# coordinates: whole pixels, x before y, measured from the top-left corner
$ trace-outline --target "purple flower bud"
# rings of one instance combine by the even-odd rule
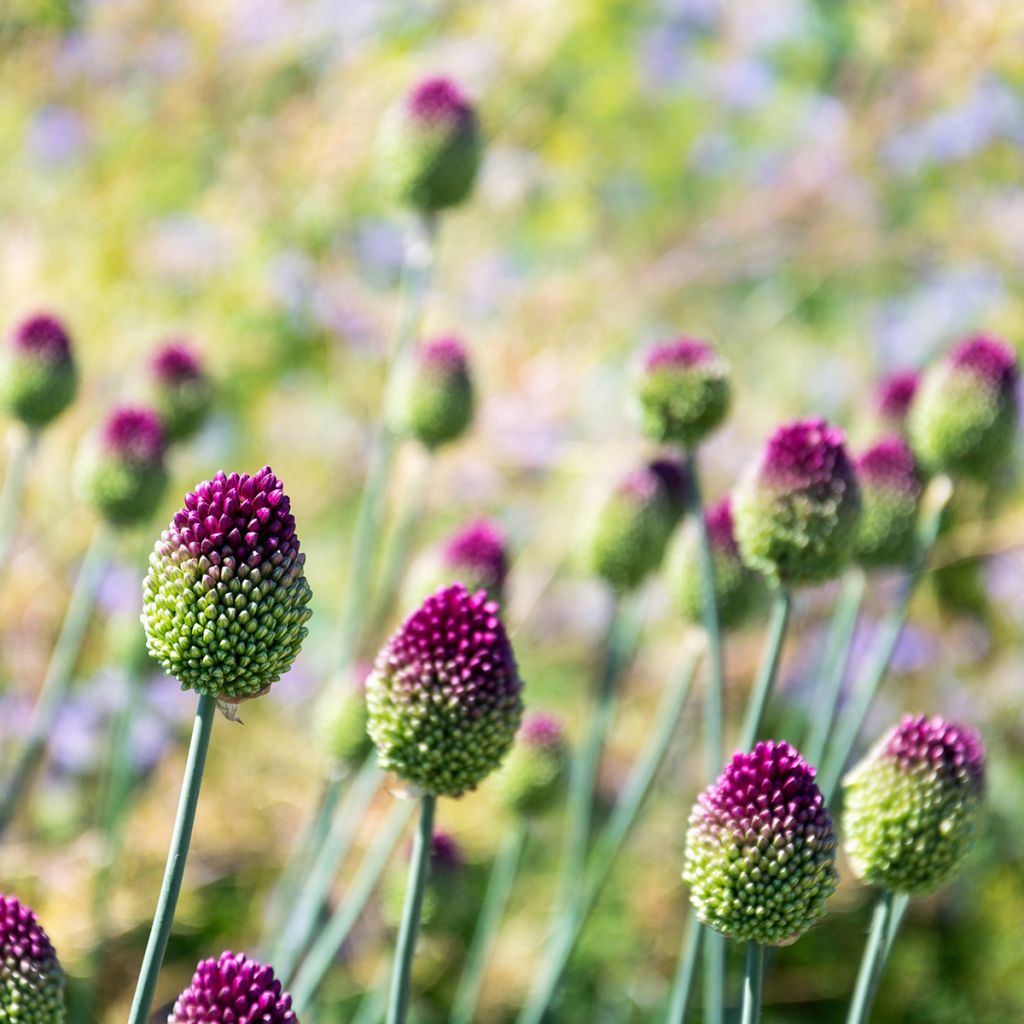
[[[166,447],[162,424],[156,413],[147,408],[122,407],[114,411],[104,425],[101,434],[102,443],[109,453],[121,459],[145,462],[162,462]]]
[[[441,558],[448,576],[462,582],[471,593],[483,588],[493,600],[500,600],[508,572],[508,565],[505,538],[500,526],[491,520],[481,519],[468,523],[451,536],[444,546]]]
[[[473,117],[472,108],[459,86],[450,79],[443,77],[433,77],[425,80],[414,88],[408,98],[409,115],[416,121],[431,125],[441,123],[451,126],[460,125]]]
[[[48,936],[39,924],[33,911],[13,897],[0,894],[0,1019],[7,1024],[62,1024],[65,1018],[64,997],[64,974]]]
[[[434,593],[408,618],[382,649],[367,683],[368,729],[376,747],[380,766],[430,793],[458,796],[474,788],[499,765],[512,744],[522,713],[522,686],[512,649],[496,605],[482,590],[472,595],[458,582]]]
[[[432,870],[457,870],[463,867],[465,863],[465,858],[460,846],[451,834],[443,831],[435,831],[432,836],[430,854]]]
[[[155,355],[152,362],[153,398],[161,417],[168,441],[182,441],[192,436],[205,422],[213,402],[213,387],[197,355],[188,344],[180,340],[173,340],[166,343]]]
[[[401,428],[431,449],[453,441],[462,435],[471,424],[474,408],[474,395],[465,346],[456,337],[444,337],[421,344],[413,355],[412,365],[401,404]]]
[[[701,922],[735,939],[776,946],[795,940],[824,914],[826,902],[837,886],[835,865],[836,838],[833,823],[815,781],[815,770],[786,742],[760,742],[751,753],[736,753],[717,781],[706,789],[691,811],[683,877],[691,887],[691,901]]]
[[[177,999],[169,1019],[169,1024],[297,1024],[290,995],[282,990],[281,982],[275,977],[273,969],[241,954],[224,951],[218,959],[208,959],[199,963],[190,984]]]
[[[553,805],[564,789],[569,769],[569,751],[561,723],[551,715],[535,713],[526,716],[517,735],[515,746],[496,778],[497,793],[502,804],[516,814],[531,816],[543,813]]]
[[[56,317],[46,314],[37,314],[21,322],[11,335],[9,344],[0,355],[0,403],[15,417],[31,428],[40,429],[58,416],[72,401],[77,390],[77,372],[72,355],[70,338],[64,325]]]
[[[11,340],[12,348],[21,355],[31,356],[49,363],[67,363],[71,361],[71,347],[70,338],[64,325],[60,320],[50,314],[37,314],[23,321],[16,329]]]
[[[916,551],[915,531],[922,490],[922,483],[913,454],[904,440],[896,435],[884,438],[862,453],[855,462],[862,495],[862,512],[857,541],[857,559],[866,566],[907,565]]]
[[[861,510],[860,491],[853,466],[847,455],[842,432],[819,418],[783,425],[771,436],[761,456],[736,491],[733,506],[736,537],[746,564],[787,585],[820,582],[836,577],[852,557]]]
[[[875,406],[878,417],[890,429],[902,429],[919,386],[920,382],[920,375],[916,370],[897,371],[885,378],[878,387],[875,398]]]

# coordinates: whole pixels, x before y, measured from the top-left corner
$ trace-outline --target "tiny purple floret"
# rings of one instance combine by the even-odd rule
[[[58,957],[46,933],[39,924],[34,912],[14,897],[0,894],[0,965],[12,958],[17,961],[26,960],[37,966],[52,965]]]
[[[178,998],[169,1019],[169,1024],[297,1024],[290,995],[282,990],[281,982],[275,977],[273,969],[241,954],[225,951],[219,958],[202,961],[197,967],[190,985]]]

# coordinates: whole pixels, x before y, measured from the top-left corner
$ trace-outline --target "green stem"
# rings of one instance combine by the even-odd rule
[[[893,910],[893,894],[886,889],[881,894],[874,910],[872,921],[847,1019],[847,1024],[867,1024],[885,963],[891,944],[887,942]]]
[[[386,494],[386,488],[398,440],[392,420],[407,361],[421,324],[436,235],[436,222],[433,218],[420,221],[406,245],[406,255],[400,287],[400,312],[386,380],[381,418],[376,425],[371,447],[367,474],[356,515],[342,610],[338,628],[337,673],[344,674],[357,657],[367,593],[371,591],[372,573]]]
[[[113,536],[106,527],[100,527],[94,536],[83,560],[29,725],[26,738],[10,776],[0,791],[0,837],[6,831],[27,791],[36,769],[43,758],[57,715],[71,686],[74,670],[94,608],[98,586],[107,562]]]
[[[611,816],[596,842],[582,878],[577,878],[578,896],[569,906],[544,954],[544,962],[527,1002],[517,1019],[517,1024],[540,1024],[557,991],[559,983],[577,942],[653,782],[673,737],[695,673],[697,657],[687,658],[682,669],[667,689],[657,709],[655,731],[646,745],[644,753],[634,766]]]
[[[502,844],[495,858],[474,935],[468,951],[459,984],[454,998],[450,1024],[473,1024],[488,959],[505,912],[528,831],[527,819],[518,819],[507,831]]]
[[[764,947],[757,942],[748,942],[743,982],[741,1018],[741,1024],[758,1024],[761,1018],[762,990],[764,967]]]
[[[946,477],[935,478],[925,498],[925,508],[919,528],[916,558],[904,581],[897,601],[881,624],[864,666],[854,682],[851,706],[841,716],[829,747],[829,754],[819,774],[819,785],[827,803],[831,801],[875,697],[886,675],[907,618],[910,601],[922,577],[938,534],[944,509],[952,493],[952,486]]]
[[[387,1024],[406,1024],[410,999],[412,969],[432,842],[434,816],[436,805],[436,795],[426,793],[421,799],[421,817],[415,837],[402,916],[397,939],[395,960],[392,977]]]
[[[694,979],[696,974],[696,966],[700,956],[702,941],[712,931],[703,927],[691,907],[671,992],[668,1009],[663,1024],[684,1024],[689,1012]]]
[[[810,765],[818,765],[827,747],[833,726],[866,586],[866,579],[862,570],[854,569],[843,578],[833,611],[827,637],[810,729],[802,754]]]
[[[747,752],[754,746],[761,728],[765,710],[775,682],[791,610],[791,593],[788,588],[781,586],[774,593],[767,640],[763,657],[748,703],[740,740],[740,749]]]
[[[332,884],[356,834],[357,827],[362,821],[378,789],[382,775],[372,757],[365,761],[352,786],[349,799],[342,803],[329,832],[315,856],[304,883],[298,892],[292,914],[286,918],[279,943],[273,950],[270,960],[278,977],[287,985],[301,956],[315,931],[323,907]]]
[[[199,697],[192,736],[184,773],[180,798],[156,909],[129,1017],[129,1024],[146,1024],[149,1018],[157,982],[173,923],[174,914],[182,883],[198,802],[202,778],[217,705],[216,696],[204,695]]]
[[[36,432],[19,427],[12,429],[10,436],[10,455],[2,488],[0,492],[0,587],[7,571],[19,520],[28,468],[39,436]]]

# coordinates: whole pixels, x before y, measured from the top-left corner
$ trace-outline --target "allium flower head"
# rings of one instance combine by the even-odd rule
[[[920,383],[920,375],[917,371],[907,370],[896,372],[883,379],[875,394],[875,407],[877,416],[886,429],[894,431],[902,431]]]
[[[551,715],[536,713],[525,716],[512,751],[496,777],[497,794],[502,804],[514,813],[529,816],[540,814],[549,809],[561,795],[566,783],[569,769],[569,751],[561,723]]]
[[[735,539],[730,496],[726,497],[705,512],[705,519],[713,565],[716,602],[719,622],[723,628],[735,628],[742,625],[763,605],[766,594],[765,579],[743,562]],[[699,538],[696,530],[685,531],[669,558],[669,580],[674,587],[678,606],[683,616],[691,622],[702,623],[704,611],[703,587]]]
[[[359,682],[355,685],[340,684],[327,687],[317,706],[317,730],[328,755],[339,764],[351,768],[361,765],[372,751],[373,746],[367,731],[368,717],[365,689],[365,681],[370,669],[366,666],[358,671]]]
[[[522,685],[511,646],[496,606],[482,590],[472,594],[457,583],[434,592],[411,614],[381,650],[367,684],[369,727],[381,767],[427,792],[457,797],[476,786],[499,765],[511,746],[522,716]]]
[[[260,695],[289,670],[305,637],[311,595],[289,500],[280,482],[268,465],[254,475],[220,472],[191,491],[154,547],[144,585],[143,622],[151,655],[186,688],[231,702]]]
[[[152,382],[154,402],[161,418],[167,440],[173,442],[185,440],[197,432],[206,420],[211,407],[213,395],[211,383],[197,355],[187,343],[179,340],[166,342],[155,355],[152,362]]]
[[[986,478],[1008,458],[1015,440],[1018,416],[1018,390],[1019,374],[1016,353],[1003,342],[987,336],[976,336],[960,343],[941,361],[927,370],[909,416],[908,429],[914,450],[924,467],[931,472],[946,472],[967,477]]]
[[[160,418],[148,408],[120,407],[109,416],[98,434],[84,447],[79,466],[79,480],[85,497],[101,516],[114,526],[129,526],[148,518],[156,509],[167,482],[165,463],[165,440]]]
[[[857,539],[856,558],[866,566],[903,566],[911,561],[915,552],[915,534],[922,484],[913,454],[902,437],[894,435],[879,440],[856,459],[856,469],[862,496],[862,513]]]
[[[940,888],[956,871],[968,850],[981,809],[985,785],[985,755],[980,738],[972,729],[935,717],[907,716],[884,736],[845,779],[843,823],[848,857],[857,876],[869,884],[904,894],[924,894]]]
[[[273,969],[241,954],[224,951],[217,960],[210,958],[199,963],[189,986],[179,996],[168,1019],[169,1024],[297,1024],[290,995],[282,990],[281,982],[275,977]]]
[[[666,458],[654,461],[627,475],[607,499],[598,516],[590,543],[590,560],[595,573],[616,589],[626,591],[636,587],[661,564],[667,545],[684,512],[687,481],[684,468],[678,461]]]
[[[423,344],[415,351],[400,410],[401,427],[427,447],[433,449],[457,439],[466,431],[472,420],[474,405],[474,394],[465,347],[456,337],[444,337]]]
[[[442,559],[448,577],[463,583],[469,591],[486,590],[493,601],[501,599],[508,571],[508,559],[504,534],[500,526],[493,521],[483,519],[470,522],[454,533],[443,546]]]
[[[0,894],[0,1020],[7,1024],[62,1024],[65,1019],[64,994],[64,974],[48,936],[38,923],[34,912],[13,897]]]
[[[436,212],[461,204],[471,193],[481,161],[482,147],[476,114],[461,89],[449,78],[437,77],[422,81],[386,121],[381,140],[381,157],[384,177],[398,200],[424,213]]]
[[[644,432],[657,441],[677,443],[686,446],[696,445],[721,423],[729,408],[731,394],[728,367],[711,345],[685,337],[655,346],[647,355],[638,391]]]
[[[77,390],[78,379],[69,336],[63,324],[55,317],[45,314],[37,314],[23,321],[15,330],[0,355],[0,403],[14,417],[33,429],[42,428],[56,418],[73,400]]]
[[[785,424],[772,435],[763,452],[735,492],[732,504],[737,542],[747,564],[786,585],[822,582],[837,576],[853,556],[861,509],[860,491],[854,468],[846,453],[842,432],[819,418]]]
[[[691,887],[690,899],[701,922],[736,940],[749,940],[765,945],[780,945],[793,941],[824,915],[826,902],[836,888],[835,854],[837,842],[832,821],[815,780],[815,770],[786,742],[761,742],[750,753],[736,753],[719,778],[698,799],[690,815],[683,877]]]

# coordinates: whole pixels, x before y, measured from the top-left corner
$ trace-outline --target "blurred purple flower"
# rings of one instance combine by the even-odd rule
[[[104,721],[106,717],[96,703],[81,695],[72,695],[60,708],[49,737],[50,766],[58,773],[69,775],[81,775],[100,768],[101,741],[105,736]]]
[[[31,159],[44,166],[55,167],[71,163],[84,152],[88,143],[88,131],[86,123],[78,112],[68,107],[59,105],[48,105],[37,111],[28,126],[26,140],[26,148]]]
[[[710,87],[713,95],[727,106],[741,113],[750,113],[764,106],[772,97],[774,90],[774,77],[770,69],[761,61],[748,58],[738,58],[713,66],[709,71]]]
[[[140,581],[143,575],[135,565],[116,561],[110,564],[102,577],[97,594],[97,600],[100,608],[106,617],[125,616],[141,612],[141,598]]]

